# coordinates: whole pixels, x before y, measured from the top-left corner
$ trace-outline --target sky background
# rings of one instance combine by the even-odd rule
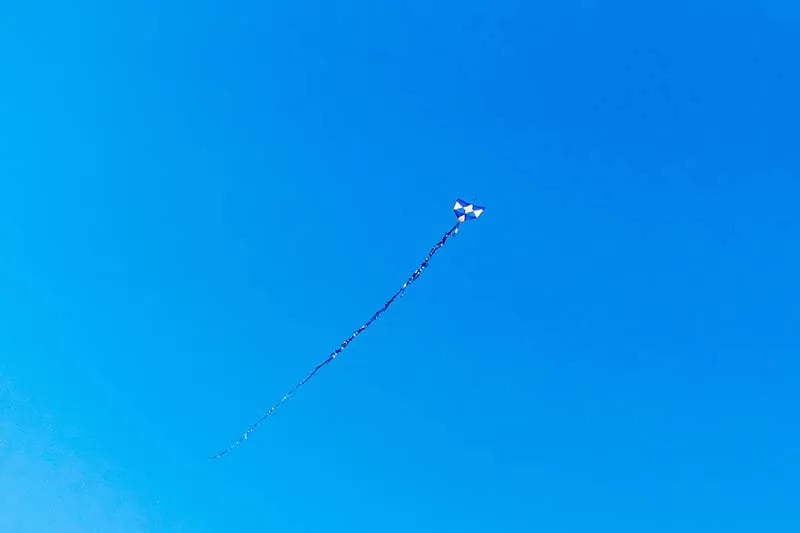
[[[800,526],[800,387],[800,150],[799,8],[796,1],[549,2],[246,2],[240,1],[36,2],[20,0],[0,6],[0,531],[14,533],[290,531],[295,532],[796,532]],[[453,221],[451,206],[457,196],[488,206],[483,218],[464,226],[401,300],[237,450],[218,462],[207,458],[226,445],[387,299]]]

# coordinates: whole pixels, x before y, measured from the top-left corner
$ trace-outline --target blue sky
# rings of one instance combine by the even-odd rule
[[[795,2],[565,2],[423,2],[379,5],[373,2],[145,2],[15,2],[3,7],[0,19],[0,291],[0,530],[18,533],[283,531],[306,532],[789,532],[800,527],[798,430],[800,218],[798,10]],[[459,195],[489,208],[447,245],[406,296],[234,453],[215,463],[206,458],[228,443],[387,299],[453,221],[450,206]]]

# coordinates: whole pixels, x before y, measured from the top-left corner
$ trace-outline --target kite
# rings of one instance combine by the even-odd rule
[[[345,350],[348,345],[382,315],[406,290],[410,285],[420,277],[437,251],[442,248],[450,237],[458,232],[460,225],[467,220],[476,219],[484,212],[485,208],[457,198],[453,208],[457,221],[455,225],[449,229],[431,249],[418,267],[392,296],[365,322],[347,338],[321,362],[314,367],[305,377],[290,389],[278,400],[235,441],[230,445],[213,456],[212,459],[217,459],[236,448],[244,442],[266,418],[270,416],[299,389],[304,385],[324,367],[330,363]]]

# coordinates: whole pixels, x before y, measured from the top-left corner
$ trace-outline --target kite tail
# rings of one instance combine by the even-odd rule
[[[439,241],[432,247],[422,262],[403,284],[386,302],[383,306],[379,309],[364,323],[357,329],[321,362],[308,373],[305,377],[289,390],[277,401],[235,441],[229,446],[212,457],[213,460],[219,458],[241,445],[258,426],[278,409],[293,394],[310,380],[317,372],[330,363],[359,335],[365,330],[385,312],[397,298],[401,296],[410,285],[420,277],[432,258],[453,234],[457,233],[461,221],[459,221],[443,235]]]

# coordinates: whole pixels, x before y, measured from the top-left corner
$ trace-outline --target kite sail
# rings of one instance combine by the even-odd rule
[[[359,335],[383,314],[406,290],[410,285],[420,277],[432,258],[451,236],[457,233],[461,224],[469,219],[477,219],[484,212],[485,208],[457,198],[453,208],[457,221],[455,225],[449,229],[431,249],[418,267],[392,296],[365,322],[347,338],[321,362],[317,365],[300,381],[290,389],[278,400],[235,441],[231,445],[214,455],[213,459],[219,458],[241,445],[255,430],[263,421],[274,413],[293,394],[310,380],[317,372],[330,363]]]

